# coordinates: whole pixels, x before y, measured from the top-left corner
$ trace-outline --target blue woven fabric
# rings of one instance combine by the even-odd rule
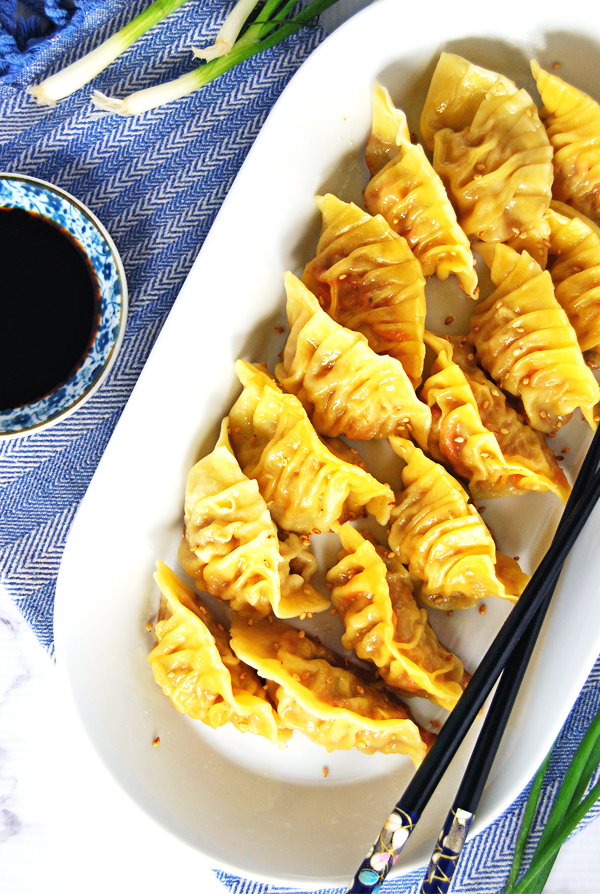
[[[106,116],[91,110],[88,87],[53,109],[39,107],[24,93],[24,87],[91,49],[147,5],[147,0],[28,0],[24,16],[15,17],[16,3],[0,1],[0,169],[45,178],[79,197],[97,214],[113,236],[125,264],[130,293],[130,314],[123,348],[107,382],[76,414],[55,427],[25,439],[0,444],[0,579],[45,647],[53,650],[52,620],[55,582],[68,529],[108,440],[159,331],[222,202],[268,112],[292,74],[323,37],[321,29],[306,29],[262,56],[256,57],[191,97],[131,120]],[[166,22],[156,27],[95,81],[94,87],[116,97],[179,75],[191,66],[190,45],[210,42],[223,18],[224,0],[190,0]],[[507,874],[524,800],[523,794],[500,819],[467,845],[452,889],[456,892],[498,892]],[[600,702],[600,667],[598,663],[563,731],[544,791],[538,835],[564,767]],[[233,894],[274,894],[282,889],[217,873]],[[391,894],[412,894],[419,889],[422,872],[385,884]]]
[[[129,318],[123,348],[107,382],[77,414],[45,432],[0,445],[0,579],[45,647],[53,651],[52,621],[55,582],[68,529],[108,440],[166,316],[239,169],[268,112],[293,73],[324,35],[320,28],[305,29],[263,55],[252,58],[196,94],[132,120],[95,112],[89,100],[91,85],[53,108],[38,106],[23,90],[91,49],[148,5],[147,0],[81,0],[71,17],[49,16],[60,3],[46,3],[46,18],[53,23],[49,38],[17,54],[14,45],[0,62],[8,61],[10,70],[0,81],[0,170],[41,177],[77,196],[94,211],[110,232],[124,261],[130,296]],[[96,89],[119,96],[178,76],[195,65],[190,45],[209,43],[219,29],[226,7],[222,0],[190,0],[143,38],[93,82]]]

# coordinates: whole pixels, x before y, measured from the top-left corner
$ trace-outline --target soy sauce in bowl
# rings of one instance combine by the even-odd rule
[[[42,398],[66,380],[78,366],[90,345],[97,327],[99,307],[99,285],[93,269],[82,249],[65,229],[40,214],[18,208],[0,208],[0,411],[20,407]]]
[[[128,295],[125,271],[117,248],[102,222],[81,201],[58,186],[27,175],[0,172],[0,439],[20,438],[38,432],[67,418],[91,398],[107,379],[122,346],[127,319]]]

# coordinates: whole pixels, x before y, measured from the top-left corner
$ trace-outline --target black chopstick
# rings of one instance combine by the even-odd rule
[[[516,646],[504,670],[452,806],[443,825],[419,894],[447,894],[471,824],[511,713],[550,603],[550,598],[540,608]],[[560,525],[564,524],[574,506],[585,491],[586,484],[600,460],[600,437],[595,437],[587,453],[565,508]],[[560,575],[556,574],[553,591]]]
[[[600,472],[590,477],[589,471],[593,466],[593,457],[600,444],[600,429],[594,437],[591,457],[584,474],[577,477],[583,481],[568,513],[566,508],[550,548],[543,558],[524,591],[483,658],[458,703],[445,722],[432,747],[390,815],[371,850],[359,867],[349,888],[347,894],[370,894],[385,880],[471,725],[506,665],[517,644],[539,611],[549,603],[559,575],[570,550],[600,497]]]

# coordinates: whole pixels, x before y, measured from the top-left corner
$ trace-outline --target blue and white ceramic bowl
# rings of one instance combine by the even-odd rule
[[[66,230],[84,252],[95,274],[98,285],[98,306],[94,328],[88,347],[68,379],[41,398],[29,404],[12,409],[0,410],[0,438],[20,437],[56,423],[75,411],[97,390],[107,376],[116,358],[123,339],[127,314],[127,286],[123,265],[115,245],[104,227],[91,211],[75,198],[63,190],[39,179],[0,172],[0,208],[18,208],[41,215]]]

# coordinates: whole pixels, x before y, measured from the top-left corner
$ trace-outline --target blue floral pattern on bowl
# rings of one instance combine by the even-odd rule
[[[115,360],[123,338],[127,314],[127,288],[124,268],[114,243],[100,221],[76,199],[61,189],[43,181],[28,177],[0,173],[0,208],[17,208],[36,213],[52,221],[69,233],[83,250],[94,271],[99,287],[99,302],[96,326],[88,348],[70,377],[48,394],[36,401],[18,408],[0,411],[0,437],[18,437],[56,422],[71,413],[95,392],[107,375]]]

